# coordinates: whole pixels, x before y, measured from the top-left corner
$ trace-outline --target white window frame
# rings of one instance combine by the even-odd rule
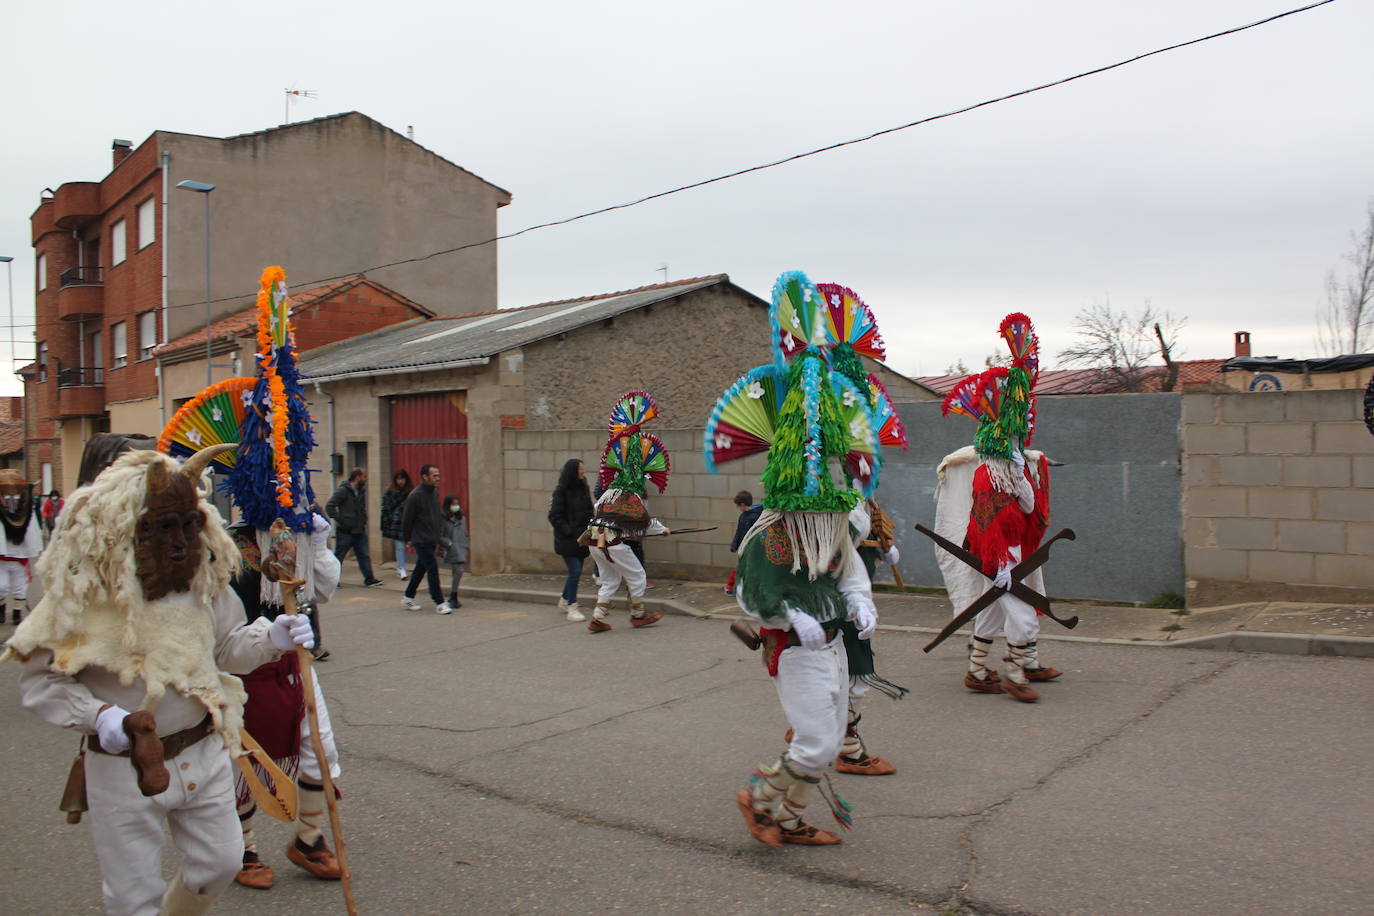
[[[45,253],[40,253],[37,258],[36,265],[37,292],[43,292],[47,287],[47,262]]]
[[[117,369],[124,368],[127,364],[127,324],[123,320],[111,325],[111,369]]]
[[[48,381],[48,346],[45,340],[38,344],[37,351],[38,379],[39,383]]]
[[[141,250],[156,241],[156,218],[155,197],[150,197],[137,206],[138,249]]]
[[[157,345],[156,310],[150,310],[139,314],[137,318],[139,341],[139,360],[151,359],[153,350]]]
[[[104,353],[103,349],[104,337],[102,330],[97,329],[91,333],[90,338],[91,369],[100,370],[104,368]]]
[[[127,256],[127,221],[123,217],[111,225],[111,263],[112,267],[124,262]]]

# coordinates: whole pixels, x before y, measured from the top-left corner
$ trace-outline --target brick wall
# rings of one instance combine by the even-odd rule
[[[702,429],[651,429],[669,451],[672,469],[667,491],[660,496],[649,486],[649,510],[670,528],[719,525],[715,531],[646,540],[645,549],[649,573],[658,576],[714,581],[735,564],[728,548],[739,516],[731,500],[740,489],[748,489],[759,499],[763,491],[759,479],[765,463],[762,455],[726,466],[726,473],[708,474],[701,451]],[[503,432],[506,568],[512,571],[560,571],[565,568],[560,557],[552,551],[552,529],[547,520],[549,500],[562,466],[568,458],[580,458],[586,463],[589,480],[594,480],[606,434],[603,428],[574,430],[507,430]]]
[[[1374,591],[1374,441],[1361,420],[1361,391],[1347,389],[1186,395],[1183,399],[1183,507],[1188,596],[1191,607],[1253,600],[1371,601]]]

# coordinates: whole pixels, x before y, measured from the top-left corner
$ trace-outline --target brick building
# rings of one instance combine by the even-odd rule
[[[147,432],[161,428],[173,403],[204,386],[204,363],[193,391],[170,391],[154,354],[159,346],[187,336],[210,321],[228,318],[250,307],[263,266],[284,265],[292,283],[344,276],[365,268],[495,236],[497,209],[512,199],[506,192],[355,111],[244,135],[220,138],[157,131],[136,147],[127,141],[114,141],[112,171],[101,180],[62,183],[30,216],[35,260],[36,361],[25,369],[27,475],[47,489],[73,485],[77,459],[88,436],[103,429]],[[427,261],[367,272],[372,281],[406,301],[425,302],[424,310],[449,315],[494,307],[497,293],[496,247],[483,245]],[[207,316],[205,245],[207,199],[210,240],[209,292],[212,302]],[[174,191],[183,179],[214,186],[208,194]]]

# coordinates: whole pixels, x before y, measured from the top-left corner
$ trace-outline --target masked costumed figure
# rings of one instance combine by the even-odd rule
[[[227,584],[238,557],[214,506],[205,500],[199,485],[208,453],[180,462],[154,451],[126,453],[88,485],[77,489],[67,501],[63,521],[37,565],[45,594],[8,642],[3,658],[25,663],[20,685],[22,704],[53,724],[83,733],[85,751],[74,768],[70,812],[82,811],[79,777],[84,779],[107,914],[205,913],[239,868],[241,837],[232,809],[231,754],[239,754],[244,690],[232,672],[249,671],[309,638],[308,623],[296,616],[244,625],[242,608]],[[163,880],[161,862],[165,827],[182,854],[181,872],[169,888]]]
[[[28,581],[31,577],[30,563],[37,559],[43,548],[42,533],[33,505],[32,488],[15,469],[2,469],[0,473],[0,523],[3,527],[5,538],[0,547],[0,623],[3,623],[5,605],[9,606],[12,623],[19,624],[26,610]]]
[[[648,576],[628,541],[650,535],[667,536],[671,531],[649,513],[645,498],[646,481],[654,483],[660,493],[666,489],[669,471],[669,455],[660,440],[640,427],[658,414],[657,404],[647,392],[633,390],[618,399],[611,412],[608,441],[601,459],[599,481],[604,490],[596,502],[585,538],[598,571],[598,598],[587,628],[593,634],[613,629],[607,618],[612,600],[623,581],[628,589],[631,626],[641,629],[662,619],[662,611],[646,612],[642,601]]]
[[[318,647],[318,605],[328,601],[337,587],[341,564],[326,547],[331,525],[320,513],[310,511],[314,500],[305,467],[314,442],[308,409],[297,379],[284,272],[278,266],[264,270],[258,300],[259,376],[225,380],[209,387],[179,410],[160,437],[158,448],[176,454],[207,440],[235,439],[241,442],[235,452],[221,457],[229,491],[242,518],[229,531],[238,550],[234,586],[248,621],[276,618],[285,609],[281,585],[262,574],[262,561],[272,550],[271,524],[280,517],[295,543],[293,578],[304,582],[294,593],[300,611],[310,619]],[[321,765],[314,751],[305,714],[304,687],[297,656],[291,652],[244,675],[246,730],[276,764],[276,774],[253,762],[255,777],[270,786],[281,772],[296,783],[296,838],[284,851],[288,860],[316,877],[334,881],[342,876],[340,864],[324,838],[321,826],[326,806]],[[240,771],[235,785],[244,849],[238,883],[261,890],[272,886],[276,874],[259,856],[254,825],[257,806],[246,776]],[[331,779],[341,774],[325,699],[316,679],[314,692]]]
[[[803,813],[841,750],[845,735],[851,680],[841,627],[847,620],[855,624],[859,640],[870,639],[878,624],[870,583],[854,545],[868,522],[853,527],[850,514],[876,485],[879,460],[873,417],[863,393],[843,375],[831,372],[815,311],[825,306],[816,287],[800,271],[783,274],[774,286],[771,312],[775,363],[754,369],[736,382],[718,401],[707,424],[704,442],[707,468],[766,451],[764,511],[742,541],[737,564],[736,600],[743,611],[762,625],[764,660],[791,728],[790,746],[778,760],[760,767],[736,800],[752,835],[767,846],[839,844],[840,837],[803,821]],[[832,793],[827,799],[841,827],[850,828],[849,806]],[[837,459],[858,490],[835,484],[831,462]]]
[[[1011,347],[1011,367],[995,367],[961,380],[945,399],[943,412],[963,415],[978,422],[973,446],[945,456],[938,469],[936,532],[951,541],[964,544],[982,563],[982,575],[938,547],[936,553],[955,614],[972,604],[992,584],[1008,587],[1013,566],[1038,548],[1049,522],[1049,462],[1041,453],[1028,450],[1035,428],[1034,387],[1038,377],[1038,342],[1029,318],[1016,312],[1004,318],[999,331]],[[1004,693],[1024,703],[1039,699],[1029,682],[1053,680],[1063,673],[1040,664],[1037,641],[1039,622],[1035,608],[1009,593],[976,616],[964,685],[975,692]],[[1005,634],[1008,651],[1005,681],[987,663],[990,649],[998,634]],[[1042,573],[1036,569],[1024,583],[1045,595]]]

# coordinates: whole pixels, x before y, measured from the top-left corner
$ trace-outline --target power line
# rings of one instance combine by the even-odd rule
[[[1318,1],[1252,22],[1142,53],[1125,59],[1048,82],[884,129],[859,137],[837,142],[768,162],[744,168],[648,195],[623,203],[610,205],[564,218],[537,224],[486,239],[320,279],[290,284],[291,289],[310,288],[356,275],[412,263],[487,245],[535,231],[564,225],[606,213],[630,208],[655,200],[756,172],[774,168],[824,153],[870,141],[884,136],[960,115],[1104,73],[1159,55],[1252,29],[1335,2],[1335,0]],[[256,289],[242,294],[169,306],[175,308],[200,306],[256,296]]]

